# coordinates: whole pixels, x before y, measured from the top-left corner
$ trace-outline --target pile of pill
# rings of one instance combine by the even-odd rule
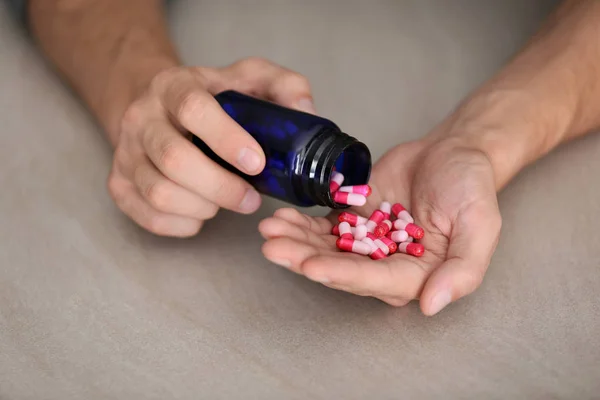
[[[378,210],[374,211],[368,219],[348,212],[342,212],[338,217],[339,224],[335,225],[331,233],[339,237],[335,244],[342,251],[351,252],[368,256],[372,259],[377,260],[384,258],[394,253],[399,252],[419,257],[423,255],[424,251],[423,245],[414,241],[424,238],[424,230],[414,223],[414,219],[406,209],[399,202],[393,205],[388,202],[382,202]],[[338,172],[334,171],[331,180],[330,189],[336,202],[356,206],[366,205],[367,198],[371,193],[370,185],[341,186],[344,179],[343,175]]]

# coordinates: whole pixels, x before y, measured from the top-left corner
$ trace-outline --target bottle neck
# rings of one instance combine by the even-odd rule
[[[308,144],[301,163],[302,169],[300,181],[301,189],[316,205],[328,207],[334,209],[342,209],[350,206],[336,203],[329,188],[332,174],[334,169],[344,175],[344,185],[354,185],[367,184],[370,176],[371,168],[371,156],[367,146],[348,134],[329,127],[324,127],[316,134]]]

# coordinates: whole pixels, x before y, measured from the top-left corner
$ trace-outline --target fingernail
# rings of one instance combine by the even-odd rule
[[[252,212],[259,208],[261,202],[261,198],[258,192],[253,189],[248,189],[241,203],[240,204],[239,209],[243,212]]]
[[[432,300],[432,306],[431,315],[437,314],[440,311],[445,307],[451,302],[451,293],[447,290],[442,290],[436,294]]]
[[[291,267],[291,263],[289,260],[279,259],[270,259],[270,261],[278,265],[286,268],[290,268]]]
[[[250,148],[245,148],[240,151],[238,161],[244,170],[249,173],[253,173],[257,172],[260,167],[261,162],[261,158],[259,154],[254,150]]]
[[[313,114],[316,114],[316,110],[314,106],[313,100],[306,98],[299,100],[296,107],[302,111]]]

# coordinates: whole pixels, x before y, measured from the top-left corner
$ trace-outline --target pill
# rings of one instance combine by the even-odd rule
[[[337,203],[342,204],[353,206],[361,206],[365,205],[367,201],[366,197],[360,194],[336,191],[333,196],[334,201]]]
[[[365,237],[362,241],[362,242],[367,243],[370,247],[370,252],[369,256],[373,259],[376,260],[381,259],[386,257],[386,254],[375,244],[373,240],[368,237]]]
[[[389,253],[392,254],[396,252],[397,250],[398,245],[392,240],[384,236],[378,239],[383,242],[389,249]]]
[[[341,251],[351,252],[363,255],[369,255],[372,251],[371,246],[367,243],[360,241],[355,240],[351,238],[345,238],[341,237],[336,241],[336,245]]]
[[[351,225],[347,222],[341,222],[339,225],[339,234],[340,238],[345,238],[354,239],[352,232]]]
[[[341,192],[346,192],[360,194],[364,196],[368,197],[371,195],[372,191],[371,187],[368,185],[356,185],[352,186],[343,186],[338,189]]]
[[[368,231],[366,225],[362,224],[364,225],[359,225],[354,228],[354,239],[357,240],[361,240],[366,237]]]
[[[394,221],[394,228],[398,230],[404,230],[412,237],[416,239],[420,239],[424,237],[424,232],[423,228],[419,227],[419,226],[402,219],[397,219],[399,220]]]
[[[391,211],[391,204],[388,202],[382,202],[379,209],[384,213],[386,221],[390,219]]]
[[[337,191],[341,186],[344,180],[344,175],[336,171],[334,171],[331,176],[330,185],[330,191],[333,193]]]
[[[414,219],[413,218],[410,214],[400,203],[395,203],[391,208],[392,213],[399,219],[403,219],[409,222],[414,223]]]
[[[406,243],[400,243],[398,246],[398,250],[396,251],[400,252],[418,257],[422,256],[424,252],[424,247],[422,244],[418,243],[410,243],[404,242]]]
[[[407,240],[406,240],[403,242],[410,243],[414,242],[414,238],[413,238],[409,236]]]
[[[405,242],[408,240],[409,236],[407,232],[403,230],[399,230],[397,231],[393,231],[388,233],[387,236],[388,238],[397,243]]]
[[[366,224],[367,220],[368,219],[349,212],[343,212],[339,214],[338,219],[339,222],[347,222],[352,226],[354,226]]]
[[[388,255],[390,251],[388,246],[378,238],[372,233],[367,233],[367,238],[371,239],[375,244],[375,245],[383,251],[385,255]]]
[[[374,230],[374,234],[379,238],[384,236],[389,232],[391,231],[393,225],[392,222],[386,219],[387,220],[382,221]]]
[[[367,228],[370,233],[374,232],[374,229],[383,221],[385,216],[384,216],[383,212],[379,210],[375,210],[371,215],[366,223]]]

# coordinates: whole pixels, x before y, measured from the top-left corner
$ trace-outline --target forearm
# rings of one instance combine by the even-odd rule
[[[179,64],[178,56],[169,39],[164,18],[162,0],[30,0],[29,13],[29,25],[32,33],[44,53],[57,70],[81,97],[106,131],[110,142],[114,145],[118,141],[119,122],[125,109],[145,87],[155,74],[162,70]]]
[[[446,123],[446,133],[483,151],[488,155],[496,173],[496,185],[499,190],[524,167],[543,156],[557,146],[569,140],[600,128],[600,3],[596,0],[565,1],[542,29],[508,65],[467,99]]]

